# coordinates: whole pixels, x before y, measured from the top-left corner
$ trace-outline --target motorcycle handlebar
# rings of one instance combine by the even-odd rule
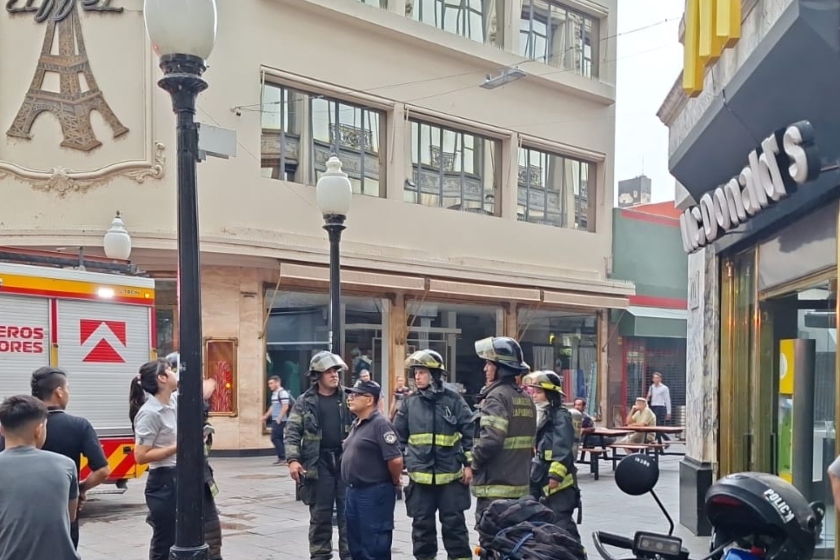
[[[605,545],[625,549],[632,550],[634,544],[633,540],[627,537],[601,531],[596,531],[593,536],[593,537]]]

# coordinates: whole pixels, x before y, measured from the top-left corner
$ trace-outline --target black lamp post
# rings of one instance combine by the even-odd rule
[[[346,174],[341,171],[342,164],[337,157],[333,156],[326,162],[327,171],[321,174],[316,186],[316,201],[323,215],[325,223],[323,227],[328,232],[330,247],[330,302],[329,325],[329,351],[339,355],[343,355],[342,340],[341,307],[340,264],[340,243],[342,231],[346,228],[344,224],[352,199],[352,186]]]
[[[206,69],[205,61],[212,52],[216,35],[217,13],[215,0],[144,0],[144,15],[147,31],[153,47],[160,59],[160,67],[165,75],[157,84],[171,95],[174,113],[177,117],[177,172],[179,287],[180,382],[179,386],[177,452],[177,507],[175,544],[172,549],[172,560],[205,560],[208,548],[204,539],[203,507],[204,489],[203,395],[200,256],[196,175],[196,165],[198,161],[198,131],[194,120],[197,95],[208,86],[201,76]]]

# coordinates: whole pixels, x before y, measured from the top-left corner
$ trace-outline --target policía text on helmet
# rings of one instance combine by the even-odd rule
[[[820,173],[820,155],[814,142],[815,136],[813,126],[807,121],[799,121],[768,136],[748,157],[748,163],[738,175],[725,184],[702,196],[698,205],[688,209],[680,216],[680,227],[685,252],[690,253],[714,241],[728,230],[735,228],[770,205],[795,192],[797,186],[816,179]]]

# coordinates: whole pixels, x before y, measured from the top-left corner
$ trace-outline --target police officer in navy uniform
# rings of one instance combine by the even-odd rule
[[[348,408],[356,417],[350,433],[344,442],[341,466],[341,476],[346,485],[345,516],[349,547],[352,560],[390,560],[394,521],[394,511],[397,493],[400,489],[403,460],[398,438],[393,425],[378,409],[381,392],[379,384],[373,381],[364,381],[345,389],[348,397]]]

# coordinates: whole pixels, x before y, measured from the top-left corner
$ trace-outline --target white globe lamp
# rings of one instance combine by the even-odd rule
[[[103,240],[103,246],[106,257],[110,259],[119,260],[128,260],[130,256],[132,247],[131,237],[125,228],[125,224],[121,218],[120,212],[116,212],[116,216],[112,221],[110,229],[106,233]]]

